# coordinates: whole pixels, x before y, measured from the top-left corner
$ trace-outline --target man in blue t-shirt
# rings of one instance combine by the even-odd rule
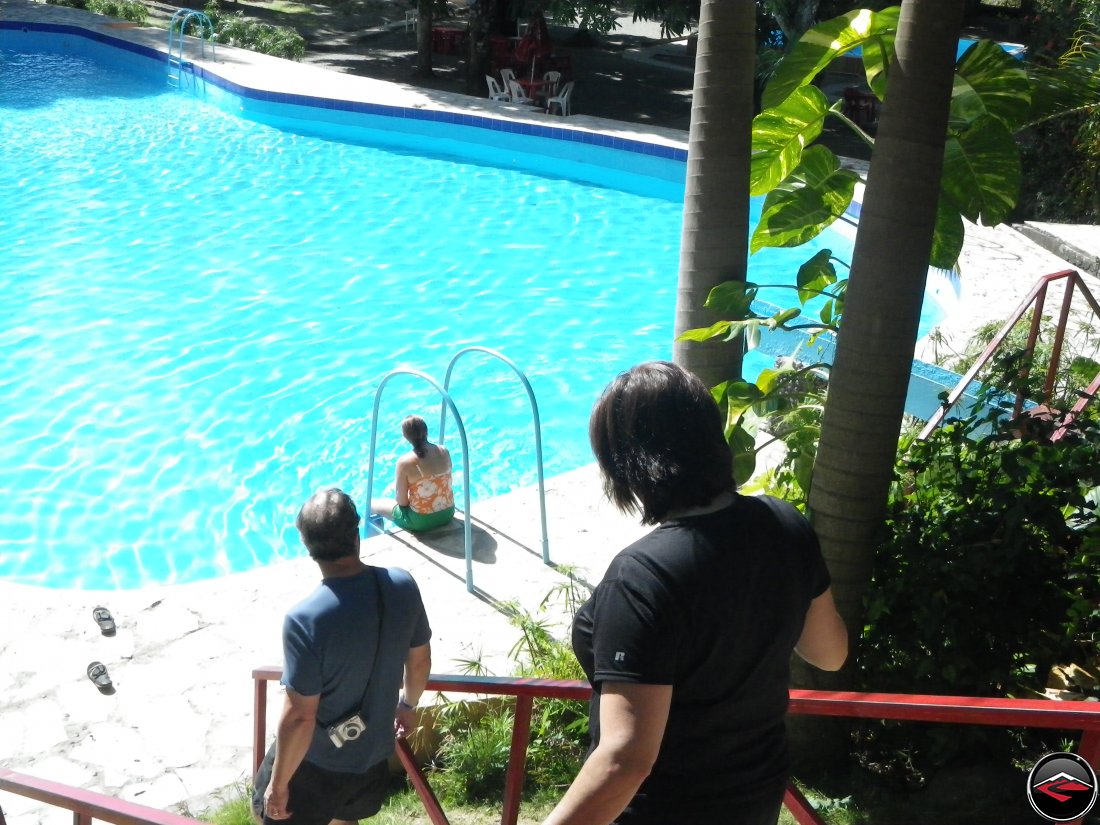
[[[256,777],[252,811],[261,821],[309,825],[352,823],[377,813],[384,797],[395,734],[402,735],[415,725],[414,710],[426,685],[430,669],[430,629],[418,588],[407,570],[366,566],[360,559],[359,515],[350,497],[336,488],[314,494],[302,507],[296,523],[304,545],[321,570],[323,581],[310,595],[287,613],[283,628],[285,702],[275,740]]]

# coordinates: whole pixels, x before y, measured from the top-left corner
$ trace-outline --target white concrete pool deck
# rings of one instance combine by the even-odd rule
[[[250,778],[252,717],[251,669],[281,662],[279,631],[283,612],[318,581],[316,566],[304,557],[212,581],[112,592],[56,590],[0,582],[0,766],[164,809],[202,810],[222,789]],[[542,564],[537,495],[530,488],[474,506],[476,595],[467,594],[463,582],[462,539],[459,527],[421,542],[401,533],[366,541],[363,557],[371,563],[406,567],[419,582],[433,627],[434,671],[455,672],[459,660],[479,658],[496,674],[509,673],[508,653],[519,635],[496,604],[513,599],[532,611],[565,577]],[[685,146],[687,134],[585,117],[549,118],[516,107],[341,74],[219,47],[217,70],[236,82],[267,89],[514,118]],[[961,346],[977,325],[1007,316],[1040,275],[1071,266],[1010,228],[969,227],[956,298],[943,328],[952,346]],[[554,562],[583,568],[585,580],[597,581],[615,551],[644,531],[602,502],[595,470],[590,466],[548,480],[549,547]],[[19,0],[0,0],[0,19],[75,23],[160,49],[166,44],[164,31],[120,27],[92,14]],[[10,824],[72,822],[71,815],[10,794],[0,794]],[[113,696],[100,695],[84,674],[92,660],[105,662],[117,688]],[[100,603],[110,608],[119,626],[116,637],[102,637],[90,613]],[[1100,230],[1068,229],[1076,245],[1100,249]],[[273,689],[269,732],[281,701]],[[1091,288],[1100,295],[1100,283],[1090,275]]]

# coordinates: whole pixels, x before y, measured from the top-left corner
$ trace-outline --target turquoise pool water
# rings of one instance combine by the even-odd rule
[[[526,372],[539,398],[548,475],[591,461],[584,428],[592,402],[612,375],[638,361],[669,356],[682,205],[664,180],[648,196],[612,170],[601,187],[560,177],[561,164],[545,161],[544,175],[455,159],[453,133],[438,127],[449,148],[447,159],[359,144],[351,131],[322,138],[275,129],[164,86],[163,66],[135,73],[132,54],[115,60],[106,47],[13,49],[0,30],[0,202],[1,345],[6,366],[0,381],[0,578],[54,587],[119,588],[209,578],[301,554],[292,520],[302,500],[321,485],[340,485],[359,499],[365,494],[373,393],[382,376],[399,365],[441,376],[456,350],[476,343],[503,351]],[[526,395],[505,367],[473,356],[459,368],[452,390],[469,432],[474,500],[535,481],[534,449]],[[409,411],[421,411],[436,433],[438,399],[423,383],[400,377],[386,386],[380,419],[378,494],[392,490],[392,463],[402,449],[397,423]],[[812,249],[754,258],[753,279],[787,280]],[[835,235],[819,242],[849,258],[849,242]]]

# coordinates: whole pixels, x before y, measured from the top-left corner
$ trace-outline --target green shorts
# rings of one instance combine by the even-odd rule
[[[392,521],[399,527],[414,532],[419,532],[431,530],[447,525],[453,520],[455,511],[453,506],[441,511],[428,514],[419,513],[406,506],[396,505],[393,510],[391,516]]]

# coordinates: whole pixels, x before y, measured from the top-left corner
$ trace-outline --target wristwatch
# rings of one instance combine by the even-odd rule
[[[402,694],[399,698],[398,706],[407,710],[415,710],[416,706],[408,703]]]

